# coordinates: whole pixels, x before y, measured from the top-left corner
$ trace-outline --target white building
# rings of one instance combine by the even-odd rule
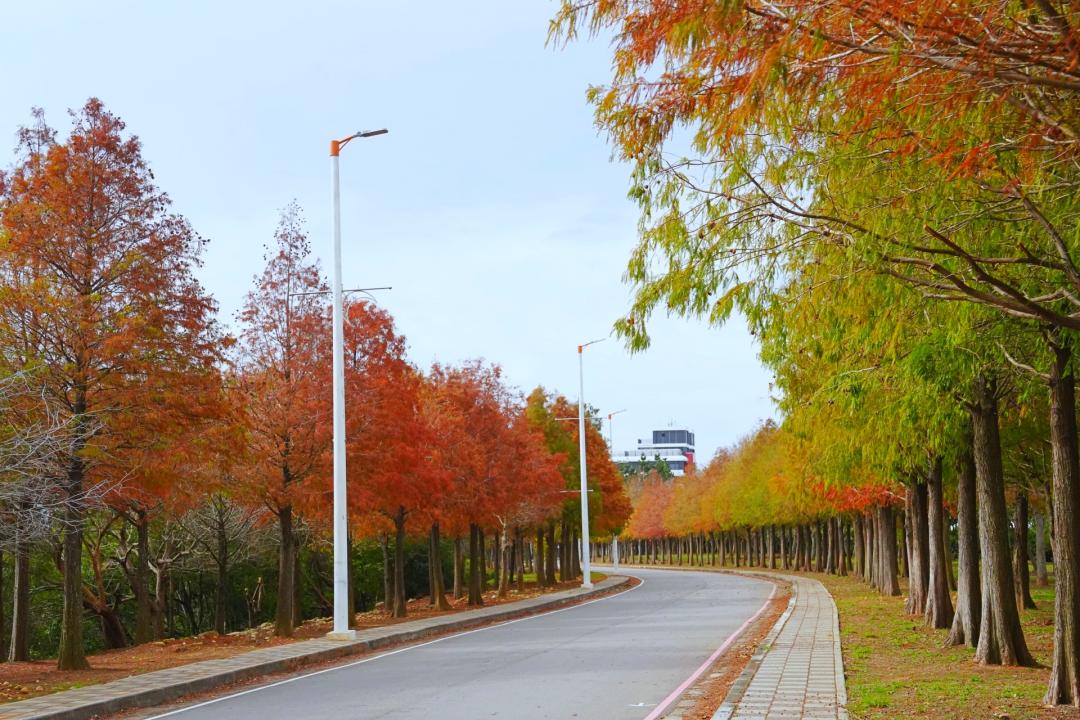
[[[634,472],[641,469],[642,462],[653,462],[658,457],[666,462],[675,476],[681,476],[685,474],[686,465],[695,463],[695,437],[693,432],[685,428],[669,428],[652,431],[651,443],[638,438],[637,449],[617,452],[612,456],[612,461],[625,472]]]

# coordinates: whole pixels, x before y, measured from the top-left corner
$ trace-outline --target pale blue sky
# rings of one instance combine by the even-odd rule
[[[39,1],[7,5],[0,35],[0,65],[5,69],[0,134],[14,147],[16,127],[27,122],[31,106],[42,106],[53,124],[66,130],[66,110],[96,95],[140,137],[158,182],[210,244],[201,276],[230,322],[258,270],[279,209],[295,197],[305,209],[314,249],[328,267],[328,140],[355,130],[388,126],[390,135],[349,145],[342,157],[345,286],[393,285],[379,300],[392,312],[419,366],[480,356],[503,365],[510,381],[526,390],[539,383],[577,397],[576,343],[605,336],[627,305],[628,289],[619,279],[636,237],[636,207],[626,199],[627,168],[609,161],[610,149],[594,128],[584,90],[607,78],[609,49],[603,41],[578,43],[561,52],[545,47],[547,22],[557,6],[554,0],[494,0],[387,2]],[[657,319],[653,350],[630,357],[614,339],[586,351],[586,400],[606,412],[628,407],[615,421],[615,447],[628,449],[649,431],[675,422],[695,429],[701,457],[735,440],[772,412],[767,375],[741,322],[717,332],[695,321]]]

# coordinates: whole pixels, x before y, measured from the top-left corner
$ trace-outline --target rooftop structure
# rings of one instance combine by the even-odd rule
[[[614,453],[611,460],[625,472],[639,472],[642,468],[643,462],[647,463],[654,462],[658,457],[666,462],[675,476],[685,475],[686,466],[695,462],[695,437],[693,432],[685,428],[668,428],[659,430],[653,430],[651,440],[638,439],[636,450],[627,450]]]

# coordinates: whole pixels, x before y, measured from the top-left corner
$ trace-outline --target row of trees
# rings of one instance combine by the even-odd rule
[[[669,482],[653,474],[633,496],[634,512],[621,540],[621,555],[630,562],[770,567],[860,576],[885,595],[902,595],[900,577],[907,577],[906,612],[923,617],[929,627],[950,630],[945,644],[979,646],[983,612],[980,580],[974,469],[971,457],[959,459],[952,473],[939,458],[908,483],[865,477],[863,483],[825,484],[808,469],[807,443],[770,420],[734,448],[722,451],[705,468]],[[1035,583],[1049,584],[1046,511],[1050,492],[1044,477],[1030,476],[1022,465],[1025,438],[1018,435],[1006,441],[1011,561],[1011,589],[1016,608],[1033,607],[1031,567],[1035,567]],[[1005,598],[1010,588],[996,581],[991,590]],[[1014,642],[1024,648],[1021,630]]]
[[[630,314],[616,325],[634,349],[648,345],[647,319],[656,308],[723,322],[738,309],[761,342],[763,360],[774,370],[783,420],[782,469],[768,475],[812,491],[775,492],[768,483],[751,483],[745,492],[767,492],[753,528],[874,508],[876,537],[890,538],[893,506],[903,501],[913,538],[911,608],[930,605],[929,621],[941,627],[953,619],[947,591],[943,496],[953,497],[960,531],[956,639],[971,644],[980,663],[1031,664],[1018,616],[1009,532],[1026,537],[1026,494],[1044,496],[1051,518],[1055,593],[1055,642],[1046,703],[1080,705],[1080,479],[1075,396],[1075,342],[1080,323],[1080,273],[1076,261],[1080,191],[1080,8],[1053,0],[930,3],[900,0],[704,1],[595,0],[565,3],[552,28],[559,42],[583,29],[615,35],[612,82],[591,91],[598,123],[633,170],[631,196],[641,204],[641,239],[627,270],[636,292]],[[892,593],[891,567],[880,586]]]
[[[311,253],[299,207],[287,207],[239,316],[235,338],[218,322],[216,302],[195,278],[205,242],[171,206],[122,121],[93,99],[71,115],[71,132],[62,140],[37,111],[32,126],[21,130],[15,165],[0,178],[0,598],[6,554],[13,565],[10,659],[27,660],[31,651],[32,587],[58,585],[62,603],[56,649],[61,670],[87,667],[84,631],[93,618],[108,648],[196,629],[208,614],[219,632],[225,631],[238,588],[232,573],[244,562],[246,624],[261,620],[264,590],[278,635],[290,636],[308,606],[327,607],[324,565],[330,521],[330,320],[326,282]],[[409,362],[404,341],[387,313],[368,301],[349,301],[345,320],[348,476],[351,530],[361,559],[372,541],[381,546],[382,595],[387,611],[401,617],[418,583],[407,583],[410,542],[426,547],[426,590],[435,606],[445,610],[444,557],[452,548],[454,588],[479,605],[491,561],[502,594],[515,576],[523,583],[526,558],[543,585],[576,569],[576,497],[564,491],[577,487],[577,427],[557,419],[577,412],[563,397],[537,389],[526,399],[507,384],[498,367],[479,361],[422,371]],[[613,465],[593,459],[590,476],[597,532],[617,530],[631,510]],[[596,421],[588,423],[587,442],[592,458],[609,457]],[[263,586],[263,572],[276,580],[276,588]]]

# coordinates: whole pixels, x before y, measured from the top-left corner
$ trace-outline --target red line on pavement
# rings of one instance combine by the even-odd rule
[[[676,700],[693,684],[742,633],[745,629],[764,613],[775,595],[778,586],[774,583],[772,591],[767,599],[754,615],[747,620],[725,640],[723,644],[712,653],[706,661],[655,708],[644,720],[657,720],[668,708]]]

